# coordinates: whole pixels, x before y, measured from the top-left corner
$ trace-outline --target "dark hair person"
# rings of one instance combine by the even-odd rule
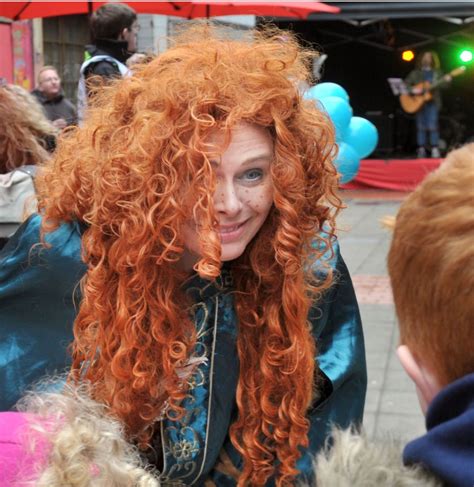
[[[118,3],[107,3],[102,5],[91,15],[90,22],[91,39],[92,44],[86,45],[85,60],[81,66],[78,87],[78,117],[80,124],[85,116],[90,96],[96,90],[100,90],[102,86],[118,78],[127,76],[131,73],[126,63],[137,50],[139,26],[136,13],[129,5]]]

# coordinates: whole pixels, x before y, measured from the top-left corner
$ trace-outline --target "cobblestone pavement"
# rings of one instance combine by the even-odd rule
[[[397,359],[395,352],[398,341],[398,330],[386,265],[386,258],[390,242],[390,232],[380,224],[380,220],[387,215],[395,215],[404,196],[398,193],[386,192],[353,192],[345,191],[342,196],[347,207],[340,216],[338,223],[342,254],[350,270],[360,307],[365,337],[368,371],[368,391],[364,419],[364,425],[370,437],[377,438],[389,434],[406,441],[421,435],[425,431],[424,418],[419,407],[414,386],[402,369]]]

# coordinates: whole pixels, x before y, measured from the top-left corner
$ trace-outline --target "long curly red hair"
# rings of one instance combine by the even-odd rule
[[[252,33],[242,40],[225,39],[207,24],[182,34],[169,50],[134,74],[97,94],[84,127],[68,132],[61,141],[56,156],[40,183],[40,208],[44,215],[43,231],[51,231],[63,221],[78,220],[88,225],[83,237],[83,258],[88,268],[83,284],[83,298],[74,328],[73,373],[95,383],[95,398],[109,405],[112,412],[124,421],[129,437],[147,439],[166,402],[168,418],[180,417],[186,389],[175,370],[185,364],[196,343],[196,332],[180,287],[185,277],[176,266],[186,246],[180,230],[191,214],[200,220],[202,257],[195,267],[201,276],[212,280],[220,274],[220,246],[213,206],[214,175],[210,160],[209,135],[218,128],[229,131],[241,121],[267,127],[274,137],[275,157],[272,167],[274,205],[263,227],[241,257],[232,263],[239,326],[238,349],[241,367],[237,393],[238,417],[230,429],[231,440],[245,460],[239,485],[262,485],[274,474],[278,485],[290,484],[297,472],[298,447],[308,445],[306,412],[316,393],[314,384],[316,348],[307,319],[312,300],[331,284],[331,277],[316,283],[310,260],[321,256],[323,245],[329,246],[334,230],[334,217],[341,205],[335,193],[337,174],[332,162],[335,154],[334,131],[326,115],[301,97],[297,85],[308,78],[311,53],[300,47],[289,33],[273,30]],[[318,233],[324,224],[326,233]]]

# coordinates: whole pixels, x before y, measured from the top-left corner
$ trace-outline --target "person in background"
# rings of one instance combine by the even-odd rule
[[[315,467],[319,487],[347,486],[361,487],[372,486],[433,486],[472,487],[474,483],[474,242],[474,144],[469,144],[450,153],[438,170],[427,177],[402,205],[396,218],[393,237],[388,258],[388,268],[399,322],[400,342],[397,353],[403,368],[415,384],[422,410],[426,417],[427,434],[408,443],[403,450],[403,464],[401,447],[394,442],[373,442],[350,431],[336,431],[334,435],[334,447],[318,456]]]
[[[39,165],[47,161],[50,156],[50,150],[55,144],[54,138],[59,132],[46,117],[41,107],[35,98],[24,89],[19,86],[10,84],[5,84],[0,87],[0,174],[4,174],[24,165]]]
[[[35,191],[32,178],[35,174],[35,168],[48,160],[50,156],[48,149],[52,149],[55,145],[55,138],[58,131],[45,116],[39,104],[31,94],[19,86],[4,83],[0,87],[0,249],[4,246],[8,239],[18,227],[25,217],[26,204],[29,208],[30,199],[34,199]]]
[[[125,62],[137,51],[137,39],[139,27],[136,12],[129,5],[118,3],[108,3],[98,8],[91,16],[90,25],[92,44],[86,47],[86,58],[80,69],[80,75],[78,87],[78,105],[79,121],[83,119],[89,96],[94,89],[99,89],[102,84],[114,79],[129,75],[130,71]]]
[[[421,83],[427,82],[431,85],[436,84],[438,86],[431,91],[432,99],[425,102],[415,115],[416,119],[417,143],[417,158],[423,158],[427,156],[427,148],[429,143],[432,158],[438,158],[441,156],[439,148],[439,112],[442,105],[442,101],[440,89],[451,81],[451,75],[443,75],[440,67],[440,63],[438,55],[435,51],[426,51],[418,56],[416,62],[416,68],[409,73],[405,81],[412,94],[419,95],[423,93],[423,89],[415,86]]]
[[[11,408],[29,385],[43,375],[71,365],[70,382],[91,384],[92,397],[122,424],[125,438],[140,448],[149,468],[155,468],[163,485],[286,485],[312,475],[312,456],[324,445],[331,422],[344,427],[362,420],[367,380],[363,334],[355,292],[336,237],[336,217],[343,204],[337,195],[338,175],[333,162],[336,146],[333,125],[325,113],[299,93],[297,80],[308,79],[312,51],[302,48],[290,33],[283,43],[279,29],[253,31],[243,39],[233,39],[235,33],[206,24],[185,30],[160,57],[136,67],[134,75],[101,88],[82,126],[68,130],[38,183],[39,209],[17,232],[0,256],[0,344],[7,358],[0,365],[0,403],[4,409]]]
[[[55,67],[51,66],[45,66],[39,71],[38,78],[38,87],[31,92],[38,100],[42,106],[48,118],[56,128],[63,129],[68,126],[73,125],[77,123],[77,113],[74,104],[68,99],[65,96],[61,86],[61,79]]]

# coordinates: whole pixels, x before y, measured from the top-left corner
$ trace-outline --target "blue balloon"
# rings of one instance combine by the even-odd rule
[[[376,127],[369,120],[359,117],[352,117],[347,130],[344,135],[344,142],[351,145],[361,159],[371,154],[376,147],[378,142],[378,132]]]
[[[349,145],[345,142],[339,143],[339,149],[335,164],[339,173],[341,174],[340,183],[346,183],[352,180],[356,175],[359,169],[360,163],[360,159],[357,153],[354,148]]]
[[[345,140],[345,133],[349,126],[353,113],[352,107],[345,101],[342,98],[330,96],[318,100],[331,119],[335,127],[336,133],[336,140],[339,141]]]
[[[325,82],[323,83],[317,84],[308,89],[305,95],[307,98],[320,100],[320,99],[331,96],[342,98],[344,101],[349,102],[349,96],[346,90],[341,86],[335,83],[329,82]]]

